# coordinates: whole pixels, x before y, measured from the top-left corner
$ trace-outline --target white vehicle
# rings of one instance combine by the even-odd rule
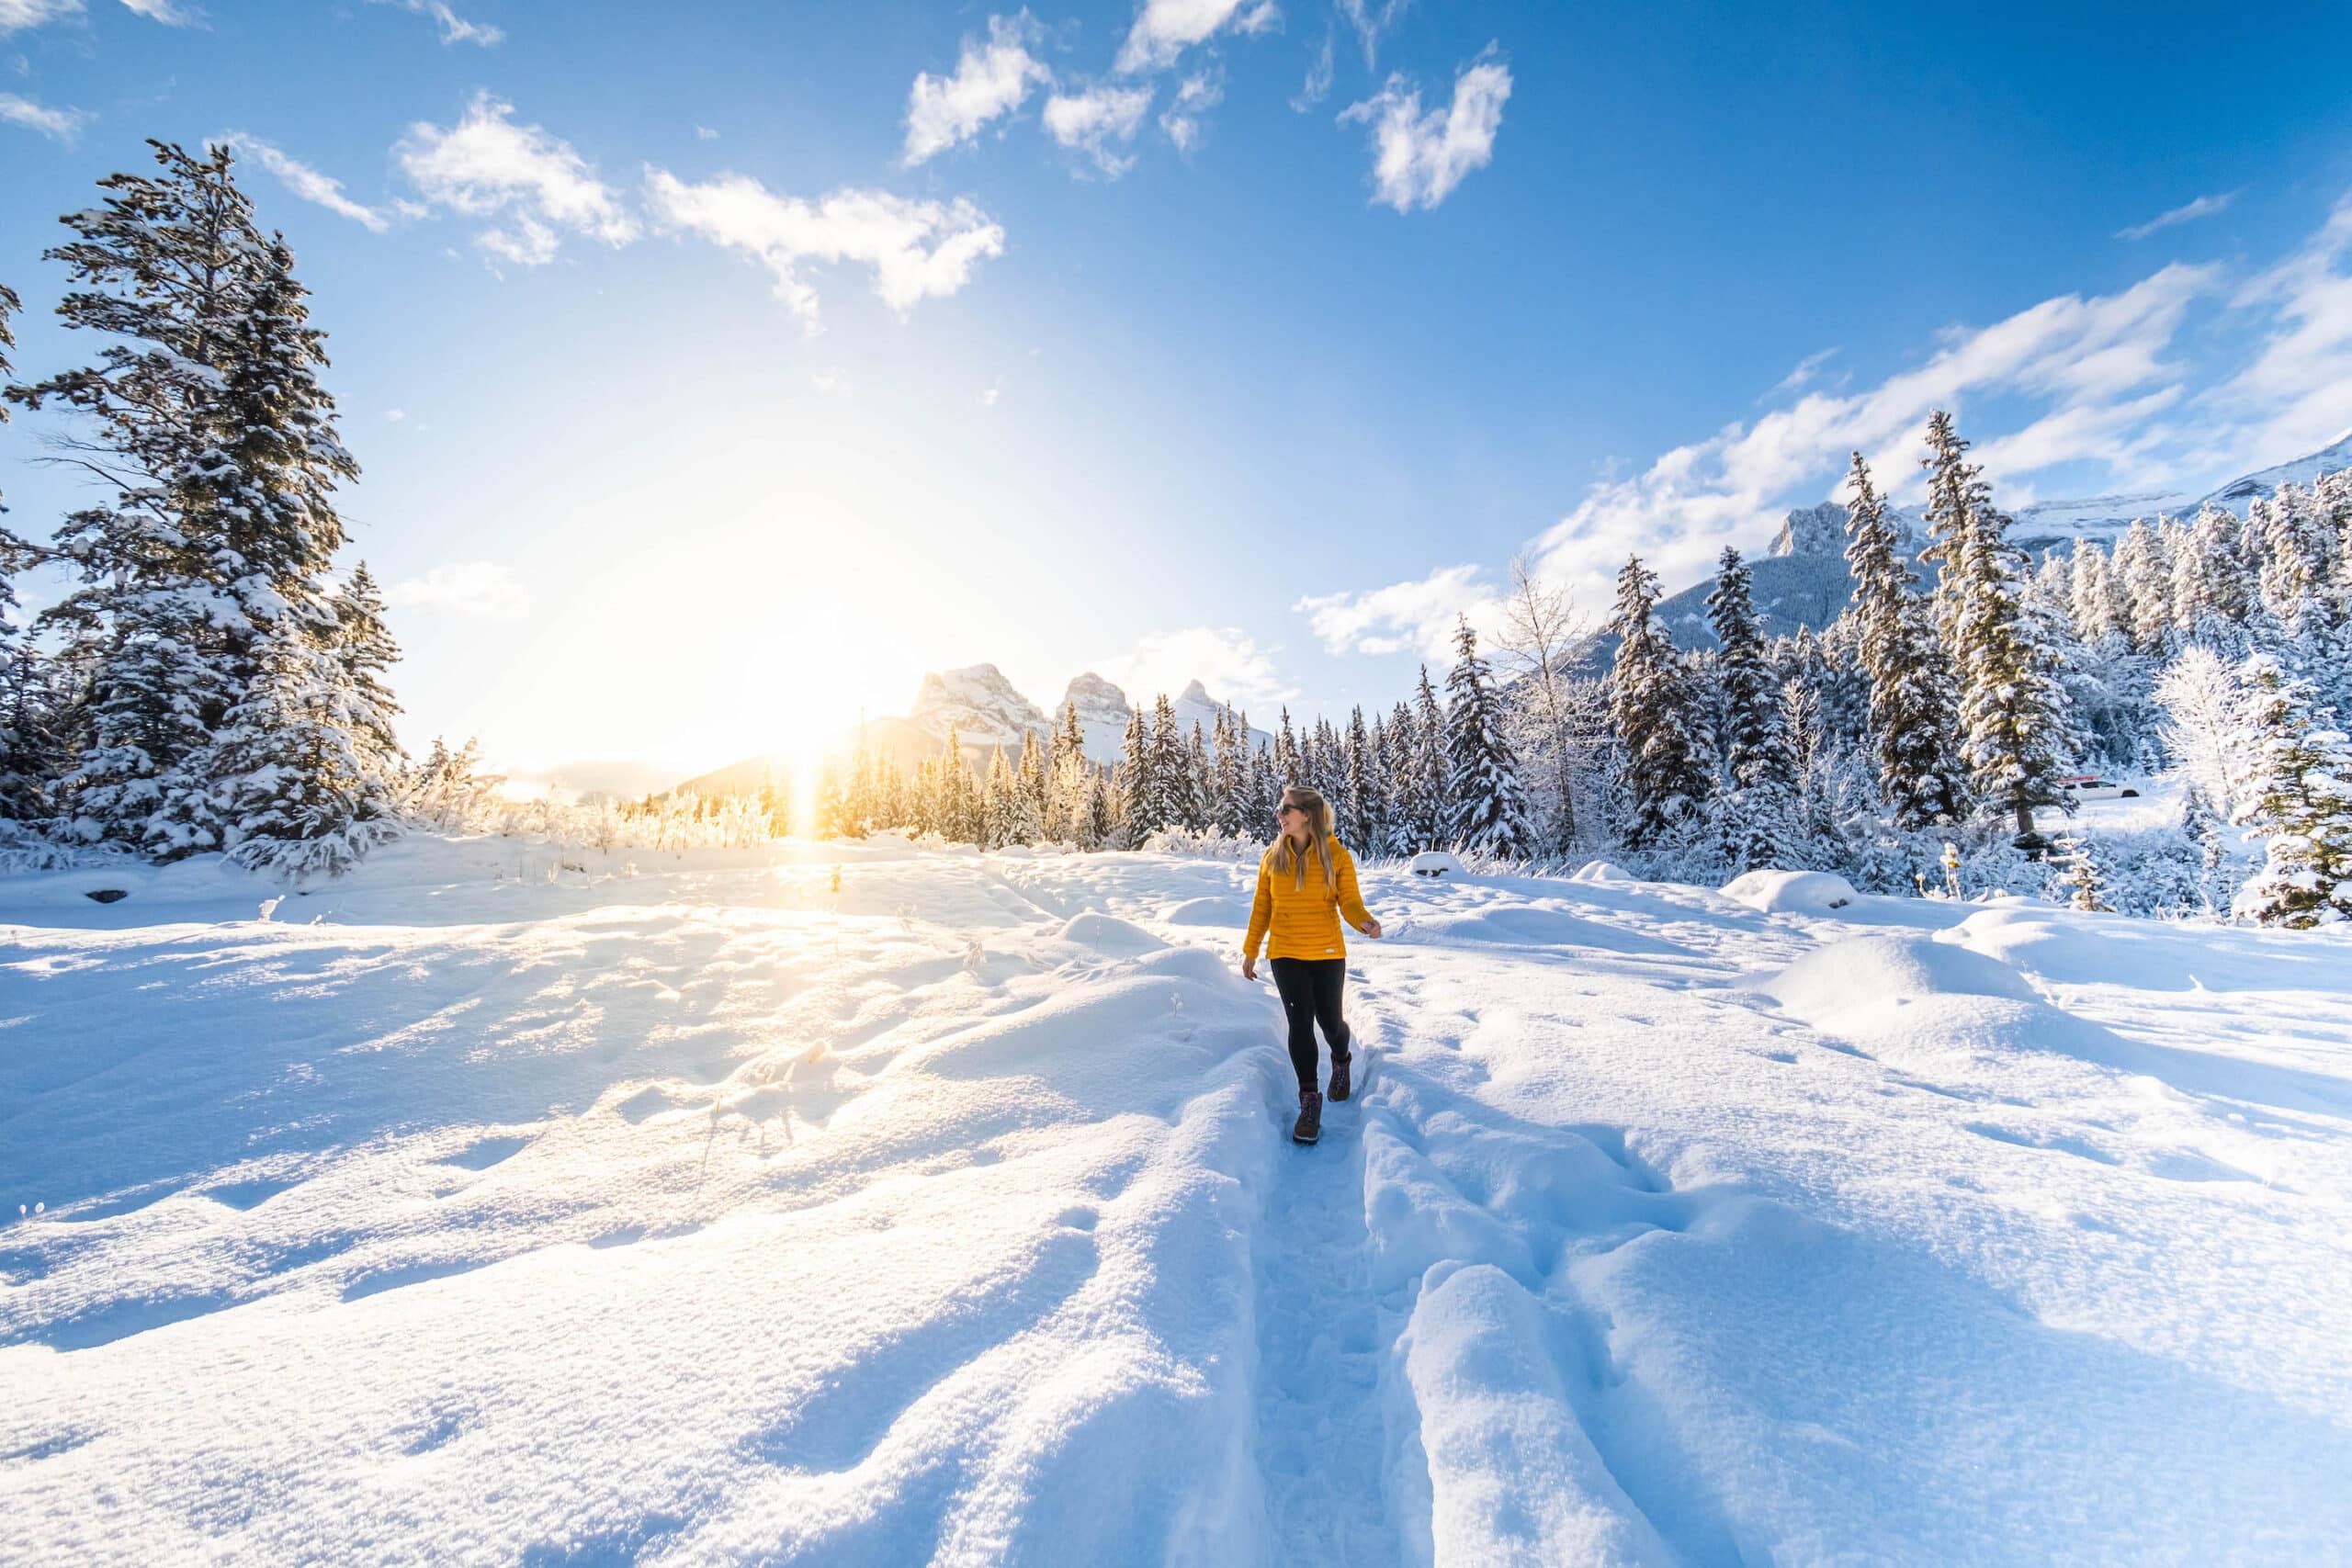
[[[2096,775],[2079,775],[2060,780],[2060,786],[2069,799],[2078,801],[2139,797],[2140,791]]]

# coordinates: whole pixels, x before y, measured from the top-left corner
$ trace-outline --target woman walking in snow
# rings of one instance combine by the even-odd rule
[[[1341,1014],[1346,951],[1339,924],[1341,917],[1370,938],[1381,938],[1382,927],[1362,904],[1352,856],[1335,838],[1332,808],[1317,790],[1295,786],[1284,790],[1277,813],[1279,835],[1261,859],[1241,966],[1245,978],[1255,979],[1260,943],[1272,932],[1271,964],[1288,1022],[1288,1049],[1298,1083],[1300,1111],[1293,1132],[1294,1141],[1310,1145],[1317,1140],[1323,1095],[1317,1089],[1316,1031],[1318,1022],[1333,1056],[1329,1097],[1337,1103],[1351,1097],[1351,1032]]]

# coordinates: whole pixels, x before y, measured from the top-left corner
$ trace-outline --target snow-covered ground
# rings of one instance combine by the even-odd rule
[[[1723,895],[1592,873],[1570,882],[1365,876],[1390,938],[1351,954],[1364,1091],[1300,1150],[1273,996],[1233,966],[1251,867],[1207,861],[916,852],[892,840],[563,869],[553,851],[419,840],[386,850],[346,884],[278,903],[206,863],[131,877],[54,873],[0,884],[0,1562],[1384,1563],[2346,1561],[2352,1539],[2352,948],[2340,937],[2170,926],[2039,908],[1843,897],[1834,882],[1759,878]]]

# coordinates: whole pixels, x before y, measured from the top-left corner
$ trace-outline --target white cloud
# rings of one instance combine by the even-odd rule
[[[2325,445],[2352,423],[2352,191],[2336,202],[2324,226],[2289,258],[2252,278],[2232,302],[2242,310],[2270,311],[2271,324],[2253,362],[2212,394],[2209,401],[2244,426],[2231,454],[2235,460],[2266,465]]]
[[[406,422],[408,415],[404,410],[398,408],[393,408],[386,411],[384,417],[388,423],[397,423]]]
[[[696,139],[703,141],[715,141],[719,139],[721,132],[712,128],[697,124],[694,127]]]
[[[477,243],[492,254],[522,265],[541,265],[557,254],[562,229],[617,246],[639,235],[639,224],[569,143],[535,126],[514,126],[513,107],[485,92],[476,96],[460,123],[447,130],[417,121],[395,150],[400,166],[428,203],[475,217],[499,216],[503,223],[478,233]]]
[[[857,262],[873,269],[876,294],[901,316],[925,298],[951,296],[963,287],[978,260],[1002,254],[1004,231],[969,200],[913,200],[874,189],[841,188],[815,201],[772,193],[752,177],[729,174],[697,185],[682,182],[662,169],[648,169],[648,197],[653,210],[664,224],[753,254],[770,270],[777,297],[813,328],[819,312],[816,292],[801,274],[807,263]]]
[[[179,4],[177,0],[120,0],[126,8],[147,19],[175,28],[194,28],[203,25],[203,13],[194,7]]]
[[[2201,195],[2183,205],[2167,210],[2143,223],[2128,227],[2117,232],[2116,238],[2137,242],[2166,228],[2220,213],[2230,206],[2238,193],[2232,191],[2216,195]]]
[[[502,42],[505,34],[494,25],[477,24],[458,15],[445,0],[369,0],[369,4],[389,4],[413,14],[428,17],[435,22],[441,42],[445,44],[470,43],[482,47],[491,47]]]
[[[1282,17],[1274,0],[1145,0],[1117,59],[1116,69],[1126,73],[1162,69],[1173,64],[1184,50],[1227,30],[1252,36],[1277,26]]]
[[[1180,84],[1171,106],[1159,117],[1159,126],[1181,153],[1189,153],[1198,146],[1205,134],[1202,117],[1223,101],[1224,85],[1220,72],[1206,71],[1185,77]]]
[[[1362,121],[1371,126],[1376,198],[1402,212],[1436,207],[1469,173],[1489,163],[1504,105],[1512,91],[1512,78],[1490,45],[1487,53],[1457,75],[1450,107],[1421,111],[1419,91],[1400,74],[1392,74],[1377,97],[1352,105],[1339,117],[1342,122]]]
[[[2213,293],[2220,279],[2213,268],[2172,265],[2115,296],[2054,298],[1975,332],[1954,333],[1928,362],[1849,396],[1812,391],[1790,406],[1668,452],[1637,477],[1596,485],[1579,504],[1536,542],[1539,568],[1593,610],[1608,603],[1608,587],[1627,554],[1638,553],[1670,583],[1698,577],[1724,544],[1759,545],[1804,485],[1826,494],[1852,450],[1863,451],[1889,491],[1902,495],[1916,484],[1917,436],[1928,411],[1957,406],[1972,394],[2024,394],[2055,405],[2050,415],[2007,436],[1982,440],[1979,456],[2004,459],[1995,478],[2013,484],[2036,469],[2086,458],[2126,459],[2162,437],[2127,432],[2178,398],[2178,370],[2163,360],[2190,304]]]
[[[1043,118],[1048,132],[1064,147],[1086,152],[1105,175],[1115,179],[1133,165],[1134,158],[1113,151],[1113,143],[1130,145],[1154,94],[1149,86],[1126,88],[1098,86],[1075,95],[1056,94],[1046,101]]]
[[[1005,378],[1001,375],[994,378],[990,385],[981,389],[978,396],[978,400],[982,408],[992,408],[998,403],[1005,388]]]
[[[1381,36],[1395,26],[1410,6],[1412,0],[1337,0],[1338,9],[1357,33],[1362,45],[1367,68],[1374,65],[1378,41]]]
[[[1817,351],[1803,359],[1768,393],[1768,397],[1802,389],[1815,379],[1822,367],[1838,351],[1834,346]]]
[[[1341,592],[1299,599],[1292,608],[1308,615],[1311,629],[1329,652],[1377,654],[1413,652],[1427,657],[1447,656],[1457,616],[1491,599],[1494,591],[1481,581],[1482,570],[1472,564],[1440,567],[1423,579],[1361,593]]]
[[[0,35],[38,27],[68,17],[82,14],[82,0],[0,0]]]
[[[390,225],[387,214],[345,197],[340,182],[302,163],[270,143],[242,131],[223,134],[213,141],[230,144],[236,152],[258,163],[297,196],[359,223],[376,233],[385,232]]]
[[[1307,71],[1299,92],[1290,99],[1290,106],[1295,112],[1306,113],[1320,104],[1328,96],[1333,84],[1335,66],[1335,37],[1332,28],[1327,28],[1318,49],[1311,58]]]
[[[846,396],[852,389],[845,374],[837,367],[811,374],[810,381],[814,389],[826,396]]]
[[[68,145],[73,144],[81,128],[91,117],[83,111],[72,108],[51,108],[13,93],[0,93],[0,120],[28,129]],[[9,0],[0,0],[0,6],[7,4]]]
[[[1015,111],[1035,85],[1051,82],[1051,72],[1028,51],[1038,28],[1025,9],[1012,17],[990,17],[986,45],[968,36],[963,42],[956,73],[945,77],[919,73],[910,92],[903,163],[910,166],[977,135],[990,120]]]
[[[1089,667],[1123,689],[1131,703],[1149,703],[1158,693],[1175,696],[1196,678],[1215,700],[1241,707],[1265,708],[1297,697],[1297,690],[1282,680],[1272,659],[1279,649],[1261,649],[1248,633],[1238,628],[1203,626],[1146,637],[1130,651],[1095,661]]]
[[[528,616],[533,604],[528,591],[503,564],[487,560],[439,564],[422,575],[393,583],[385,592],[389,605],[432,610],[482,619],[519,619]]]

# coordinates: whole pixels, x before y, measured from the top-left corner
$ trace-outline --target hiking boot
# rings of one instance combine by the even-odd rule
[[[1328,1090],[1328,1099],[1335,1103],[1347,1101],[1350,1098],[1351,1089],[1351,1057],[1346,1055],[1334,1055]]]
[[[1300,1112],[1292,1133],[1293,1141],[1310,1145],[1318,1140],[1323,1095],[1313,1089],[1303,1089],[1299,1096]]]

